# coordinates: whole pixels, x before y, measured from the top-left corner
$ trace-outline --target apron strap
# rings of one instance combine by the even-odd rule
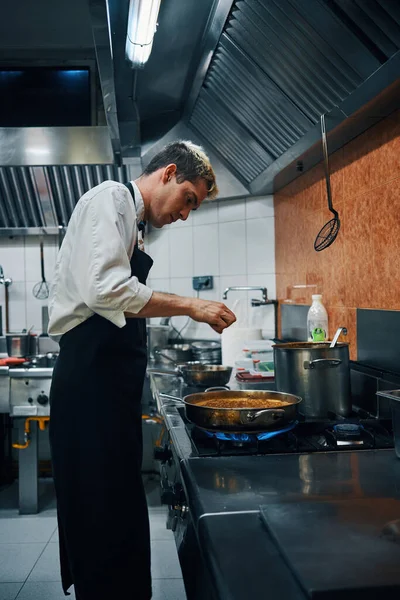
[[[130,192],[133,199],[134,204],[136,209],[135,195],[133,186],[132,186],[131,182],[124,183]],[[146,223],[145,221],[141,221],[138,225],[138,230],[142,232],[142,236],[144,240],[144,234]]]

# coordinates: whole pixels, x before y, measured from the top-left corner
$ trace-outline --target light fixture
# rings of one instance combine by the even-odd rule
[[[154,35],[157,27],[157,21],[161,0],[130,0],[126,44],[126,56],[132,64],[133,68],[142,68],[147,61],[150,55],[152,47]]]

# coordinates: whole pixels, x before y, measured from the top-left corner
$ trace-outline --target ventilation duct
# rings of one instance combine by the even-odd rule
[[[91,188],[107,180],[112,180],[124,183],[131,179],[136,178],[140,171],[140,165],[125,165],[121,167],[101,164],[96,165],[13,167],[0,167],[0,235],[33,235],[41,233],[50,234],[57,234],[60,228],[66,227],[76,204],[80,197]]]

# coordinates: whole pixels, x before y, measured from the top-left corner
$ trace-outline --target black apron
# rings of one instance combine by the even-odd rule
[[[64,594],[73,583],[77,600],[109,600],[115,598],[146,600],[151,599],[150,540],[147,505],[141,474],[142,452],[142,420],[141,399],[147,361],[145,319],[129,318],[124,328],[119,328],[106,319],[96,314],[61,337],[59,356],[54,369],[50,395],[50,439],[54,480],[57,500],[61,572]],[[131,271],[144,285],[153,262],[136,244],[131,261]]]

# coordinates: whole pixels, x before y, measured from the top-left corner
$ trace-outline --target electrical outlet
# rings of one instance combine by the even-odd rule
[[[197,277],[193,277],[193,289],[197,291],[205,290],[209,290],[213,289],[213,276],[201,276]]]

